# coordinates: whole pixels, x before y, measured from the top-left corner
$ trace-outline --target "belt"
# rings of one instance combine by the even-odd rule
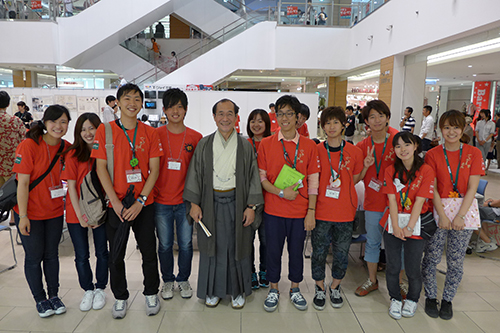
[[[225,193],[230,192],[236,189],[234,188],[226,190],[220,190],[214,189],[213,191],[220,193]]]

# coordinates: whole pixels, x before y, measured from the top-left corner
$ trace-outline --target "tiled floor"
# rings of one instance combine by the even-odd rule
[[[131,235],[127,256],[128,281],[131,294],[127,316],[121,320],[112,320],[111,307],[114,300],[108,288],[107,306],[99,311],[80,312],[79,305],[83,293],[78,283],[71,242],[66,232],[65,239],[60,248],[60,281],[61,285],[60,294],[68,309],[66,314],[45,319],[39,318],[23,273],[24,254],[21,246],[15,245],[20,265],[14,269],[0,274],[0,332],[121,332],[284,332],[486,332],[499,332],[498,324],[500,315],[500,261],[483,259],[473,254],[466,257],[465,274],[454,302],[455,317],[449,321],[429,318],[423,311],[423,296],[420,301],[416,316],[410,319],[394,320],[387,315],[389,301],[384,274],[379,274],[380,289],[363,298],[354,296],[354,289],[366,279],[366,273],[358,257],[359,246],[353,245],[347,274],[342,284],[345,303],[341,309],[334,309],[327,305],[324,311],[316,311],[312,306],[314,286],[311,276],[309,259],[305,261],[305,278],[300,287],[309,303],[309,309],[301,313],[290,304],[287,292],[289,285],[286,279],[280,282],[281,298],[278,310],[273,313],[266,313],[262,307],[267,290],[258,290],[247,298],[247,303],[242,310],[232,310],[229,300],[222,301],[217,308],[205,308],[203,301],[194,298],[187,300],[181,299],[177,291],[173,299],[168,301],[161,300],[161,313],[152,317],[145,316],[140,258],[140,254],[135,249],[135,241]],[[0,235],[0,269],[12,261],[8,233],[3,231]],[[500,174],[491,172],[484,179],[490,180],[485,196],[499,198]],[[192,286],[196,289],[198,256],[195,251],[193,263],[193,273],[190,279]],[[438,274],[438,286],[443,287],[444,275]],[[287,267],[283,266],[283,274],[286,278]],[[446,269],[442,263],[439,268]]]

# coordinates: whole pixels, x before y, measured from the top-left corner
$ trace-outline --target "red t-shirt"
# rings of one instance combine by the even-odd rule
[[[60,179],[63,164],[60,158],[51,171],[29,194],[27,212],[29,220],[45,220],[58,217],[64,215],[64,205],[62,196],[57,198],[51,199],[51,195],[50,188],[56,186],[62,186]],[[50,164],[60,147],[59,145],[53,146],[49,145],[41,138],[39,145],[33,139],[26,139],[20,143],[16,151],[16,156],[13,169],[13,172],[20,174],[30,174],[30,184],[47,171]],[[19,208],[17,204],[14,209],[19,215]],[[65,140],[65,147],[69,147],[70,143]]]
[[[296,170],[304,175],[303,187],[298,190],[299,194],[294,201],[290,201],[268,192],[264,190],[265,212],[268,214],[288,218],[305,218],[308,206],[308,175],[320,172],[319,158],[315,142],[300,135]],[[267,178],[273,185],[283,166],[286,162],[282,145],[278,138],[279,132],[269,137],[264,138],[261,142],[258,152],[258,168],[267,171]],[[292,141],[284,141],[284,146],[293,164],[296,148],[296,144]]]
[[[357,147],[349,143],[344,141],[343,156],[340,171],[341,190],[338,199],[327,197],[326,192],[327,186],[330,185],[331,171],[330,166],[338,173],[340,154],[340,150],[330,153],[331,157],[331,165],[328,157],[328,153],[326,149],[325,142],[320,143],[317,145],[321,166],[319,189],[316,208],[316,220],[335,222],[350,222],[354,220],[358,199],[353,180],[353,176],[359,174],[363,168],[363,155],[361,150]]]
[[[464,144],[462,154],[457,187],[463,197],[467,191],[469,176],[476,175],[485,175],[485,170],[482,155],[479,149],[470,145]],[[451,191],[453,191],[453,185],[448,170],[444,154],[443,146],[441,145],[430,150],[426,153],[425,160],[428,165],[432,167],[436,175],[437,181],[436,187],[440,197],[443,198],[448,198]],[[447,153],[453,178],[455,180],[460,154],[460,150],[454,151],[447,151]]]
[[[183,203],[182,197],[185,183],[185,180],[189,165],[195,149],[202,136],[199,132],[187,127],[184,132],[177,134],[168,131],[167,126],[163,126],[156,129],[162,145],[164,149],[164,154],[160,159],[160,173],[154,189],[155,193],[155,202],[166,205],[177,205]],[[181,162],[180,170],[169,169],[168,161],[175,162]]]
[[[269,113],[269,115],[271,123],[271,133],[278,133],[280,129],[280,125],[279,127],[277,120],[276,113]]]
[[[65,166],[61,174],[61,179],[66,180],[76,180],[76,190],[79,199],[80,197],[80,187],[85,177],[92,168],[94,162],[93,158],[86,162],[79,162],[74,154],[76,150],[71,150],[66,156],[65,162]],[[68,191],[66,198],[66,219],[67,223],[80,223],[77,217]]]
[[[257,153],[259,149],[261,141],[255,141],[255,146],[254,144],[254,140],[253,142],[252,138],[248,138],[247,140],[251,143],[255,153]]]
[[[377,175],[375,162],[368,170],[363,180],[365,185],[364,210],[369,211],[384,212],[386,205],[386,196],[381,190],[378,192],[371,188],[369,185],[372,178],[377,178],[382,184],[384,177],[384,170],[394,163],[395,155],[392,143],[394,134],[391,134],[391,128],[389,128],[389,132],[390,136],[388,137],[385,151],[382,157],[382,154],[384,143],[375,143],[375,153],[377,158],[377,162],[381,163],[378,176]],[[371,137],[367,137],[356,145],[362,150],[363,158],[366,158],[368,148],[372,149],[372,141]]]
[[[385,194],[395,194],[399,213],[406,213],[411,214],[412,209],[417,197],[422,197],[427,199],[423,205],[420,214],[422,214],[432,210],[432,202],[434,190],[434,182],[435,174],[433,169],[428,164],[423,164],[416,173],[414,179],[411,183],[408,194],[408,198],[410,199],[411,203],[408,208],[405,207],[404,211],[402,210],[401,197],[394,183],[394,174],[395,170],[394,165],[389,166],[385,171],[384,184],[381,191]],[[389,209],[380,221],[380,225],[385,226],[389,216]],[[406,195],[408,188],[408,184],[402,184],[406,186],[401,190],[403,195]],[[420,239],[422,238],[419,236],[412,236],[409,238]],[[386,205],[389,206],[389,201],[386,196]],[[388,223],[391,223],[390,219]]]
[[[114,149],[114,189],[120,201],[125,197],[127,190],[131,184],[135,186],[134,193],[136,198],[140,195],[149,174],[149,159],[151,158],[163,156],[163,148],[157,133],[155,129],[140,122],[137,123],[136,152],[136,157],[140,163],[134,168],[141,170],[141,182],[139,182],[128,184],[126,172],[133,169],[130,164],[132,157],[132,151],[128,140],[120,126],[118,126],[114,120],[111,124]],[[107,160],[105,132],[104,124],[101,124],[97,130],[91,155],[92,158]],[[146,205],[153,203],[154,199],[153,190],[147,200]],[[133,140],[135,129],[127,130],[130,140]]]
[[[302,126],[297,129],[297,130],[299,134],[308,138],[309,138],[310,134],[309,136],[308,128],[306,123],[305,122]]]

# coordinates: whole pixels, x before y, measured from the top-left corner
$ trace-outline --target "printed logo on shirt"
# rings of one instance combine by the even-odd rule
[[[385,160],[386,161],[394,161],[394,150],[392,147],[388,153],[388,155],[386,155]]]
[[[191,153],[194,151],[194,145],[191,143],[187,143],[186,145],[185,143],[184,149],[186,152]]]
[[[422,181],[423,177],[424,176],[420,175],[416,183],[412,184],[411,189],[414,190],[418,189]]]
[[[97,150],[99,149],[99,143],[94,143],[92,149]]]
[[[140,150],[139,149],[143,152],[145,151],[143,147],[146,143],[146,139],[144,137],[140,137],[139,140],[139,142],[136,147],[136,150]]]
[[[470,170],[471,166],[472,158],[472,154],[468,154],[466,160],[462,163],[460,168],[462,169],[469,168]],[[481,159],[482,167],[483,172],[485,170],[484,163]]]
[[[340,167],[340,170],[344,170],[345,169],[349,171],[350,170],[349,165],[351,162],[351,158],[350,156],[346,156],[343,162]]]
[[[15,159],[15,164],[20,164],[22,160],[22,157],[21,156],[17,156]]]

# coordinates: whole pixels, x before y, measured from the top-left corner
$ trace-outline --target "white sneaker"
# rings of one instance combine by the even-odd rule
[[[396,320],[401,319],[402,315],[402,302],[395,299],[391,299],[391,304],[389,310],[389,315]]]
[[[241,294],[234,298],[231,295],[232,307],[234,309],[242,309],[245,304],[245,298],[243,294]]]
[[[481,253],[493,251],[497,249],[499,247],[493,242],[487,243],[480,239],[477,241],[476,248],[476,253]]]
[[[402,316],[408,318],[413,317],[415,314],[417,307],[417,303],[413,301],[407,299],[404,303],[404,305],[402,311]]]
[[[95,310],[99,310],[103,308],[105,306],[106,302],[106,294],[103,289],[97,288],[94,292],[94,296],[92,308]]]
[[[207,296],[206,297],[206,301],[205,303],[207,307],[215,307],[219,304],[220,300],[220,298],[216,296],[211,297]]]
[[[156,315],[159,312],[160,308],[160,302],[158,297],[155,293],[155,295],[149,295],[145,296],[146,312],[147,315],[150,316]]]
[[[193,293],[189,281],[179,281],[178,284],[180,292],[181,297],[184,298],[191,298]]]
[[[92,307],[94,296],[94,291],[92,290],[86,290],[84,294],[81,301],[80,306],[80,310],[83,311],[89,311]]]
[[[121,319],[125,317],[126,316],[127,306],[127,300],[116,300],[112,309],[112,315],[114,319]]]
[[[161,295],[164,300],[172,299],[173,298],[174,286],[174,282],[172,281],[170,282],[166,282],[164,283],[162,288]]]

